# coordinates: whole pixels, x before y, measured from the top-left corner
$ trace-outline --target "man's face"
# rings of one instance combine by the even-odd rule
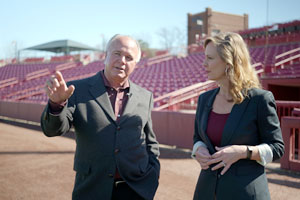
[[[105,67],[106,75],[110,77],[106,78],[119,82],[126,80],[133,71],[137,63],[137,60],[139,52],[136,42],[130,38],[125,36],[121,36],[112,41],[109,47],[108,46],[107,55],[105,61]]]

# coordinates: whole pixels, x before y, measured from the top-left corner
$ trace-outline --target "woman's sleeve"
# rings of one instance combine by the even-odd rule
[[[257,145],[260,157],[260,161],[256,161],[263,166],[264,166],[269,163],[272,162],[273,158],[273,154],[272,150],[269,145],[264,143],[264,144]]]
[[[200,119],[200,115],[199,117],[200,112],[199,112],[201,104],[201,95],[198,100],[197,108],[195,118],[194,128],[194,132],[193,141],[194,141],[193,150],[191,156],[193,158],[195,158],[195,154],[198,147],[202,146],[207,148],[206,144],[203,142],[199,134],[199,126],[198,128],[199,123],[198,123]]]
[[[267,92],[260,96],[261,97],[258,104],[258,128],[260,135],[262,143],[264,143],[268,145],[271,149],[272,153],[272,159],[273,161],[280,158],[283,155],[284,151],[284,145],[282,137],[282,134],[279,121],[276,110],[276,105],[274,97],[272,93],[271,92]]]
[[[196,142],[193,146],[193,148],[191,156],[194,160],[196,156],[195,154],[199,146],[200,148],[201,146],[207,148],[206,144],[204,142],[200,141]]]

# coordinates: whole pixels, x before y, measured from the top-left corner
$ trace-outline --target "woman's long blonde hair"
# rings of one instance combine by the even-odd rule
[[[228,33],[221,33],[217,35],[207,38],[204,43],[204,48],[211,42],[216,46],[218,54],[221,58],[226,64],[226,68],[225,72],[229,80],[229,90],[234,102],[238,104],[242,102],[247,95],[248,97],[248,90],[252,88],[261,88],[261,86],[257,75],[254,69],[251,64],[249,52],[246,44],[240,35],[236,33],[226,32]]]

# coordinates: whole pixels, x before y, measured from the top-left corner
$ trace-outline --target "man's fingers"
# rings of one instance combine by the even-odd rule
[[[46,86],[50,88],[52,88],[52,82],[49,80],[46,81]]]
[[[55,85],[58,85],[54,82],[54,78],[53,80],[51,79],[50,79],[46,81],[46,86],[50,89],[54,91],[56,91],[58,86]],[[57,82],[57,81],[55,78],[56,82]]]
[[[65,83],[65,81],[61,72],[60,71],[56,71],[55,73],[55,77],[56,77],[59,83],[61,82]]]
[[[74,85],[70,85],[67,90],[68,97],[70,97],[73,93],[75,89],[75,86]]]
[[[51,95],[53,95],[53,91],[50,87],[49,88],[47,84],[46,86],[45,84],[44,89],[48,97],[50,98]]]
[[[54,88],[55,87],[59,87],[60,86],[59,82],[57,78],[53,76],[52,78],[51,76],[52,83]]]
[[[54,89],[55,90],[54,88],[56,88],[60,86],[60,85],[57,78],[55,78],[57,77],[53,75],[49,78],[51,79],[48,79],[46,83],[48,86],[49,87]]]

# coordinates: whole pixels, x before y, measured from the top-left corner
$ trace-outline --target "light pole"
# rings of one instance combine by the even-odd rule
[[[266,26],[265,35],[266,39],[265,48],[264,62],[265,70],[267,66],[266,67],[267,62],[268,46],[268,42],[269,38],[267,37],[269,37],[268,32],[268,23],[269,7],[269,0],[266,0],[266,4],[267,2],[266,7]]]
[[[12,45],[14,46],[14,52],[16,61],[18,64],[18,51],[17,42],[16,41],[12,41]]]

